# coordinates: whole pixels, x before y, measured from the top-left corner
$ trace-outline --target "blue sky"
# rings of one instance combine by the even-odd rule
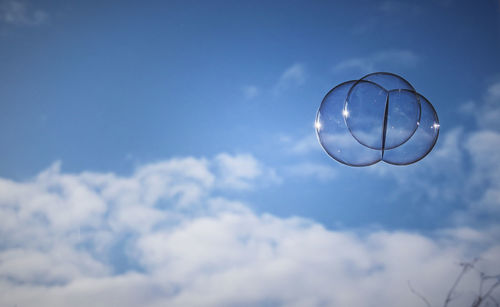
[[[382,306],[422,306],[406,287],[408,279],[438,303],[458,271],[457,262],[475,257],[483,258],[484,270],[499,272],[500,164],[500,10],[498,2],[492,1],[303,1],[246,2],[154,1],[147,4],[129,1],[47,1],[1,0],[0,5],[0,199],[0,289],[10,289],[14,296],[0,296],[3,305],[106,305],[117,300],[134,307],[138,301],[148,306],[185,305],[328,306]],[[389,71],[401,75],[431,101],[439,116],[441,128],[437,145],[425,159],[411,166],[397,167],[382,163],[366,168],[349,168],[328,157],[317,142],[313,123],[322,98],[333,86],[375,71]],[[376,287],[376,283],[402,287],[398,296]],[[360,289],[372,300],[355,296]],[[109,290],[107,295],[101,293],[92,284]],[[94,302],[80,295],[97,297]],[[407,260],[394,263],[403,254]],[[294,296],[285,289],[297,289]]]

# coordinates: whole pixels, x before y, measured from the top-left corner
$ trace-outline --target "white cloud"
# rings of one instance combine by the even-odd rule
[[[284,71],[280,77],[278,81],[274,87],[274,93],[276,94],[293,87],[302,86],[305,82],[307,77],[305,67],[304,65],[299,63],[295,63]]]
[[[282,143],[282,147],[284,152],[296,155],[304,155],[309,154],[313,152],[319,152],[322,150],[319,142],[315,134],[311,128],[311,133],[305,136],[301,137],[295,137],[288,135],[284,135],[284,134],[279,137],[279,141]]]
[[[424,159],[415,164],[401,168],[395,168],[381,163],[370,169],[384,176],[392,176],[396,179],[398,186],[396,193],[402,193],[418,198],[423,205],[423,211],[427,204],[443,203],[448,204],[460,204],[461,208],[456,211],[453,218],[457,224],[470,223],[479,223],[486,216],[490,218],[500,217],[500,127],[497,116],[500,116],[500,83],[495,83],[488,87],[483,97],[477,101],[469,101],[461,107],[461,111],[470,113],[472,119],[476,120],[477,128],[456,127],[448,130],[443,130],[434,150]]]
[[[465,153],[461,161],[464,166],[466,161],[470,161],[471,166],[465,177],[465,181],[466,185],[475,191],[470,200],[471,211],[496,216],[500,214],[500,127],[498,120],[500,113],[500,81],[492,84],[487,88],[486,93],[479,102],[469,102],[469,110],[476,120],[478,125],[479,129],[475,130],[469,130],[468,133],[464,133],[462,137],[459,141],[462,146],[459,150]]]
[[[295,162],[285,167],[283,171],[288,176],[292,177],[311,178],[315,178],[323,181],[332,179],[336,177],[337,171],[331,165],[314,162],[307,160],[301,160],[303,161]],[[310,135],[300,138],[294,138],[288,135],[280,135],[280,141],[283,145],[282,147],[284,152],[296,155],[306,155],[314,152],[318,152],[322,151],[321,146],[319,143],[315,134],[311,133]]]
[[[323,164],[310,162],[304,162],[292,165],[287,167],[288,175],[296,177],[313,177],[323,181],[332,179],[336,177],[337,171],[331,166],[327,164]]]
[[[474,171],[471,175],[470,179],[474,184],[474,186],[484,186],[485,190],[480,199],[474,202],[475,209],[481,209],[489,213],[500,214],[500,133],[495,131],[487,130],[474,133],[469,136],[465,145],[469,152],[474,166]]]
[[[7,24],[25,26],[35,26],[40,25],[46,23],[49,19],[48,13],[44,11],[39,9],[35,9],[26,3],[22,1],[12,0],[8,0],[0,2],[0,22]]]
[[[390,66],[396,66],[415,67],[420,59],[415,53],[409,50],[386,50],[364,57],[356,57],[347,59],[340,62],[334,66],[334,71],[354,70],[363,73],[369,73],[377,71],[384,71],[385,67]]]
[[[500,82],[497,82],[490,85],[483,96],[479,101],[471,101],[461,106],[461,111],[469,114],[473,116],[476,120],[479,126],[484,129],[488,129],[500,131],[500,123],[498,119],[500,118]]]
[[[294,140],[293,144],[291,144],[291,148],[290,149],[293,153],[300,154],[304,154],[308,153],[312,151],[320,151],[321,147],[316,136],[316,135],[311,133],[311,134],[307,136],[300,139]]]
[[[250,100],[255,98],[260,95],[260,89],[256,86],[252,85],[248,85],[248,86],[243,87],[242,92],[243,90],[243,95],[245,99]]]
[[[343,230],[328,230],[316,222],[297,217],[281,218],[267,214],[256,214],[242,202],[217,196],[222,191],[250,186],[266,174],[265,167],[252,156],[222,154],[213,159],[177,158],[141,166],[129,176],[121,176],[111,173],[64,174],[57,163],[31,180],[19,182],[6,179],[0,179],[0,304],[6,306],[222,306],[259,306],[263,305],[312,306],[378,306],[421,306],[421,302],[407,289],[407,279],[433,302],[441,302],[459,269],[456,263],[471,255],[481,257],[485,271],[491,272],[500,266],[500,247],[497,230],[447,229],[428,237],[420,234],[398,231],[390,232],[379,230],[364,234]],[[134,265],[124,270],[116,269],[121,256]],[[475,288],[474,279],[465,279],[462,290]],[[470,291],[456,298],[459,304],[471,299]]]
[[[294,63],[283,71],[279,77],[274,84],[273,84],[267,89],[262,90],[262,89],[254,85],[249,85],[242,87],[243,97],[248,100],[251,100],[263,94],[268,94],[268,93],[276,95],[282,94],[282,93],[295,87],[300,87],[305,83],[307,79],[307,75],[305,65],[301,63]]]
[[[403,193],[407,195],[411,195],[416,198],[422,198],[418,201],[424,203],[455,202],[460,200],[465,197],[469,197],[467,189],[463,186],[469,175],[467,169],[464,169],[464,159],[466,159],[466,153],[463,147],[464,139],[464,133],[462,128],[452,129],[440,134],[439,138],[435,147],[432,152],[422,160],[414,164],[402,167],[397,167],[384,163],[377,164],[369,168],[369,171],[375,172],[383,176],[391,176],[396,179],[398,186],[396,193]],[[456,193],[461,190],[461,195]]]
[[[272,183],[277,183],[281,182],[281,178],[276,173],[273,169],[266,168],[257,160],[252,155],[244,154],[236,155],[232,156],[224,153],[225,154],[218,154],[214,161],[218,180],[218,185],[224,189],[232,188],[235,189],[249,189],[253,187],[256,179],[259,178],[259,182]]]
[[[299,85],[304,83],[305,81],[305,70],[303,65],[302,64],[296,63],[290,67],[285,70],[280,79],[280,81],[290,82],[294,82]]]

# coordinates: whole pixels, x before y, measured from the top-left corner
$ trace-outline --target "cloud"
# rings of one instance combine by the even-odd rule
[[[254,99],[260,95],[260,90],[257,86],[251,85],[247,86],[246,86],[242,88],[244,98],[248,100]]]
[[[465,114],[471,115],[475,119],[477,123],[481,128],[500,131],[500,124],[498,120],[500,117],[500,81],[492,83],[486,90],[482,98],[478,101],[470,101],[460,106],[460,111]]]
[[[280,137],[280,141],[283,145],[284,151],[288,153],[299,155],[303,155],[308,154],[312,152],[317,152],[321,151],[321,147],[315,134],[312,132],[308,135],[300,138],[296,138],[287,135],[283,135]]]
[[[337,174],[337,172],[334,168],[327,164],[316,163],[310,162],[304,162],[293,165],[287,166],[288,175],[296,177],[300,177],[302,178],[307,177],[311,177],[316,178],[323,181],[329,180],[335,178]]]
[[[386,50],[364,57],[356,57],[347,59],[340,62],[334,66],[334,71],[337,72],[348,70],[355,70],[364,73],[368,73],[378,71],[383,71],[386,66],[396,66],[415,67],[420,59],[414,52],[407,50]]]
[[[280,179],[274,170],[266,168],[252,156],[247,154],[232,156],[224,153],[218,155],[214,160],[216,167],[218,176],[217,176],[219,185],[224,189],[230,188],[237,189],[250,189],[257,178],[262,182],[271,183],[276,183],[282,181]]]
[[[299,63],[295,63],[284,71],[280,77],[278,81],[274,87],[274,93],[279,93],[290,88],[300,86],[304,84],[307,78],[305,67],[304,65]]]
[[[460,126],[452,128],[444,128],[434,150],[424,159],[414,165],[407,166],[403,168],[390,169],[384,165],[378,165],[370,170],[384,176],[390,176],[394,178],[398,185],[397,193],[412,195],[422,204],[422,211],[429,205],[429,210],[437,203],[444,205],[453,205],[456,209],[453,218],[457,224],[482,224],[485,218],[500,218],[500,126],[495,116],[500,116],[500,83],[492,83],[486,90],[482,98],[476,101],[470,101],[461,106],[461,111],[469,114],[474,119],[469,123],[477,128],[468,128]]]
[[[498,116],[500,116],[500,82],[490,84],[482,98],[477,102],[471,102],[472,106],[469,111],[477,123],[478,129],[466,129],[458,143],[462,145],[456,150],[462,152],[462,158],[459,163],[466,173],[463,178],[463,182],[472,190],[470,200],[470,211],[477,214],[487,214],[491,216],[500,216],[500,128],[498,121]],[[469,168],[463,167],[469,163]]]
[[[39,9],[35,9],[26,3],[21,1],[11,0],[0,2],[0,22],[7,24],[19,26],[36,26],[41,25],[45,23],[49,20],[49,14],[45,11]]]
[[[468,170],[464,168],[467,153],[463,147],[464,140],[464,133],[462,128],[454,128],[441,133],[436,145],[431,153],[422,160],[414,164],[402,167],[395,168],[385,163],[380,163],[369,168],[369,171],[377,173],[382,176],[390,176],[396,180],[398,188],[395,192],[415,197],[414,201],[426,204],[458,202],[464,197],[468,191],[463,186],[469,177]],[[461,190],[461,195],[456,192]]]
[[[307,75],[306,70],[304,65],[300,63],[294,63],[283,71],[275,83],[270,85],[267,89],[262,89],[254,85],[249,85],[242,87],[242,92],[245,99],[250,100],[255,98],[263,94],[265,95],[270,94],[278,95],[292,88],[301,86],[305,83],[307,79]]]
[[[294,155],[297,159],[293,162],[283,167],[282,172],[287,177],[293,178],[294,177],[308,180],[312,178],[322,181],[330,180],[335,178],[338,172],[330,165],[311,161],[310,159],[311,153],[317,153],[322,152],[321,146],[319,143],[315,134],[312,133],[307,136],[300,138],[295,138],[289,135],[280,135],[279,140],[282,144],[281,149],[282,147],[284,153]]]
[[[419,5],[415,3],[411,2],[399,1],[389,0],[381,3],[378,8],[381,12],[393,15],[398,14],[403,14],[407,15],[411,14],[414,15],[418,15],[423,12],[423,8]]]
[[[480,199],[473,203],[476,209],[481,209],[490,214],[495,213],[500,216],[500,133],[495,131],[487,130],[471,134],[467,140],[465,145],[469,152],[474,166],[474,171],[469,179],[478,187],[486,186],[485,190]]]
[[[23,181],[0,180],[0,305],[5,306],[208,306],[260,306],[265,305],[308,306],[374,306],[421,306],[421,302],[407,289],[406,280],[433,302],[442,302],[459,269],[456,263],[472,255],[481,257],[482,270],[495,273],[500,264],[500,247],[497,229],[452,228],[439,231],[429,236],[403,231],[367,231],[330,230],[313,221],[298,217],[282,218],[268,214],[256,214],[244,202],[226,197],[224,192],[255,186],[266,175],[266,167],[251,155],[229,155],[223,153],[212,159],[187,157],[170,159],[141,166],[127,177],[111,173],[86,172],[75,174],[62,172],[58,162],[32,179]],[[471,273],[458,290],[471,289],[477,285]],[[469,291],[455,299],[458,304],[467,302],[474,296]]]

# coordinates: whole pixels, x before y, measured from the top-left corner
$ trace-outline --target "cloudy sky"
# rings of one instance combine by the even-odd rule
[[[469,306],[479,290],[478,271],[500,274],[500,6],[498,1],[305,1],[110,1],[50,1],[0,0],[0,306],[330,306],[345,307],[386,306],[427,306],[407,285],[439,307],[461,269],[460,263],[480,259],[457,287],[452,306]],[[341,165],[323,152],[314,132],[314,117],[324,95],[335,85],[377,70],[400,74],[433,103],[442,124],[436,148],[421,162],[405,167],[383,164],[358,169]],[[500,288],[489,302],[500,300]]]

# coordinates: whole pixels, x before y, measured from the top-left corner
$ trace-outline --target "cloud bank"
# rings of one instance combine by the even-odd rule
[[[235,196],[228,198],[227,191],[233,195],[242,189],[258,189],[261,182],[269,179],[270,170],[252,156],[221,154],[212,159],[187,157],[171,159],[141,166],[128,176],[106,173],[86,172],[75,174],[62,172],[58,162],[28,181],[0,180],[0,289],[0,306],[11,306],[290,306],[422,306],[421,301],[408,290],[407,279],[432,302],[441,302],[459,270],[457,262],[479,255],[484,271],[493,271],[500,266],[500,244],[496,235],[498,228],[481,232],[467,228],[445,229],[429,236],[403,231],[368,231],[330,230],[313,221],[297,217],[282,218],[268,214],[257,214]],[[456,299],[457,304],[473,300],[471,289],[477,285],[472,275],[463,284],[463,294]]]

